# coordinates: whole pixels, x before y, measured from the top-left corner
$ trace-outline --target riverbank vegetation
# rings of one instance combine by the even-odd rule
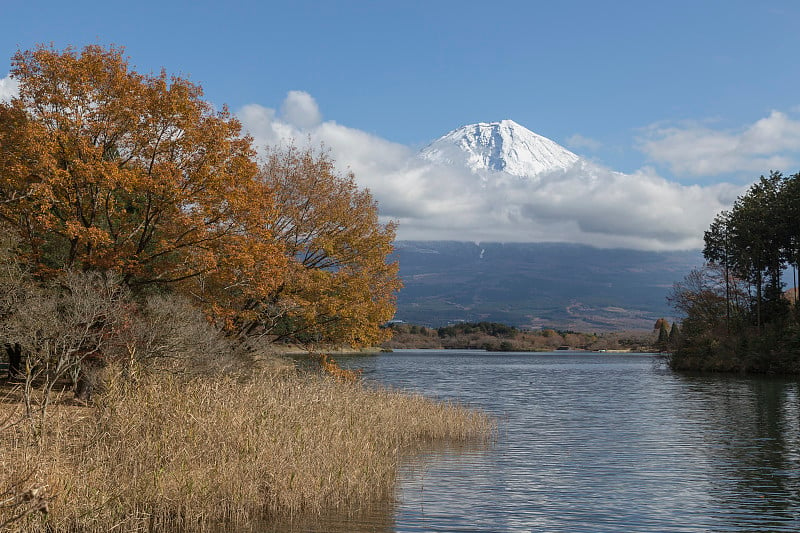
[[[546,329],[533,331],[520,329],[503,324],[487,322],[471,323],[460,323],[438,328],[431,328],[412,324],[394,323],[389,325],[392,331],[392,338],[381,345],[389,349],[481,349],[491,351],[550,351],[560,349],[639,351],[660,351],[658,331],[664,320],[660,319],[653,332],[639,331],[604,333],[584,333]]]
[[[277,364],[265,369],[221,376],[186,377],[172,374],[152,375],[133,381],[124,368],[106,368],[104,390],[89,408],[63,399],[54,403],[46,424],[33,427],[24,416],[14,392],[7,392],[1,407],[6,415],[0,433],[0,524],[13,531],[86,531],[197,530],[221,524],[236,528],[290,515],[314,514],[336,509],[342,512],[373,502],[392,498],[397,466],[403,455],[437,442],[486,441],[493,432],[493,420],[479,412],[401,392],[383,390],[306,373]]]
[[[762,373],[800,373],[800,313],[798,309],[796,289],[786,290],[786,277],[796,288],[800,253],[800,174],[787,176],[774,172],[768,177],[762,177],[743,195],[738,198],[731,210],[720,213],[705,234],[704,255],[708,263],[702,268],[694,271],[674,287],[670,301],[683,316],[680,338],[673,348],[672,368]]]
[[[390,332],[380,327],[392,316],[399,283],[396,264],[389,261],[395,226],[379,222],[377,206],[368,191],[357,188],[353,175],[340,175],[327,155],[313,149],[273,148],[260,157],[230,112],[203,101],[200,87],[181,77],[134,72],[119,49],[88,46],[81,50],[41,47],[14,55],[11,75],[19,83],[19,95],[0,105],[0,333],[8,366],[0,396],[0,529],[78,531],[202,529],[217,523],[242,523],[279,515],[315,512],[389,496],[401,454],[431,441],[489,439],[493,425],[486,415],[457,406],[369,386],[324,354],[318,354],[316,370],[302,372],[273,356],[277,343],[347,345],[355,349],[383,341]]]

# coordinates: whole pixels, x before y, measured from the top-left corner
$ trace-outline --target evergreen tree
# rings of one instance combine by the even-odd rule
[[[677,321],[673,323],[669,334],[668,341],[669,347],[674,349],[677,346],[680,339],[680,332],[678,323]]]
[[[704,235],[704,257],[708,262],[704,269],[691,273],[682,283],[676,284],[671,300],[678,310],[684,313],[683,327],[675,332],[681,339],[669,339],[673,352],[672,364],[674,368],[700,368],[765,372],[800,372],[800,356],[796,348],[800,343],[796,322],[800,321],[800,315],[789,313],[792,306],[784,293],[783,277],[787,267],[792,267],[795,288],[800,257],[800,174],[785,177],[779,172],[771,172],[768,177],[761,176],[733,205],[731,210],[718,214]],[[793,315],[794,323],[787,321]]]
[[[666,320],[662,320],[659,328],[659,332],[658,339],[656,344],[658,349],[661,351],[666,351],[669,343],[669,334],[668,323]]]

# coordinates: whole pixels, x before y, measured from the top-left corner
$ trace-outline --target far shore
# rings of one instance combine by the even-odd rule
[[[500,350],[488,350],[483,348],[461,347],[402,347],[404,348],[384,349],[380,352],[385,353],[411,351],[465,351],[476,352],[499,353],[562,353],[566,354],[575,353],[600,354],[624,354],[628,353],[643,354],[664,355],[663,353],[651,350],[621,349],[606,349],[594,350],[577,348],[563,349],[538,349]]]

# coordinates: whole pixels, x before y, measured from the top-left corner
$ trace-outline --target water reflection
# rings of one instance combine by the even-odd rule
[[[393,502],[372,503],[362,508],[354,508],[341,513],[336,513],[320,516],[289,518],[278,521],[271,521],[264,524],[259,524],[251,530],[255,532],[276,533],[391,533],[396,531],[394,519],[396,512]]]
[[[489,449],[432,450],[409,462],[403,470],[392,520],[372,524],[387,531],[682,531],[800,531],[800,464],[800,390],[796,381],[729,377],[679,376],[653,364],[653,357],[579,354],[510,354],[409,352],[352,361],[370,379],[444,398],[457,398],[495,413],[502,420],[498,443]],[[368,531],[366,522],[350,521],[350,531]]]
[[[421,449],[409,454],[403,464],[400,476],[404,481],[398,485],[396,500],[365,503],[363,506],[321,516],[289,518],[277,521],[272,520],[255,526],[252,531],[276,533],[386,533],[407,529],[398,527],[397,520],[415,524],[411,531],[434,531],[442,528],[427,529],[432,516],[435,522],[449,525],[446,531],[452,531],[460,522],[455,517],[470,516],[467,512],[460,513],[454,502],[469,501],[475,491],[469,487],[477,473],[469,471],[469,464],[484,466],[491,457],[490,447],[486,444],[473,443],[464,445],[437,445]],[[426,487],[425,481],[429,475],[444,476],[454,483],[445,494],[436,494],[438,487]],[[447,508],[436,509],[439,501],[446,502]],[[461,526],[472,526],[462,522]]]
[[[716,378],[695,376],[682,378],[685,385],[682,401],[698,403],[689,411],[706,441],[701,448],[708,457],[714,485],[710,493],[717,501],[718,508],[730,510],[724,517],[729,526],[747,531],[771,531],[798,525],[800,475],[798,399],[798,386],[797,382],[780,379],[723,377]]]

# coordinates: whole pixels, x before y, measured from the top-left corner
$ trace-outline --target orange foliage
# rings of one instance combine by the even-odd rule
[[[19,83],[19,96],[0,106],[0,216],[19,233],[27,259],[42,273],[71,269],[118,271],[132,288],[154,283],[170,285],[197,298],[214,319],[246,334],[270,334],[277,337],[301,333],[314,339],[358,345],[378,343],[385,335],[378,326],[392,317],[398,282],[397,265],[386,262],[394,235],[394,224],[380,224],[376,204],[368,191],[358,189],[352,175],[339,176],[327,156],[293,148],[272,152],[259,168],[250,138],[241,134],[240,124],[225,107],[218,111],[202,99],[202,88],[185,79],[164,73],[144,75],[131,70],[120,49],[88,46],[79,51],[69,48],[62,52],[46,47],[14,54],[11,74]]]
[[[276,296],[283,310],[307,334],[314,333],[316,340],[343,343],[353,346],[377,344],[386,338],[388,331],[378,326],[393,318],[395,295],[401,286],[397,263],[387,263],[386,258],[391,253],[395,232],[395,223],[379,223],[377,205],[368,190],[358,189],[352,174],[338,175],[331,159],[311,149],[301,150],[293,147],[284,150],[272,151],[262,166],[259,181],[273,193],[280,212],[270,227],[289,262],[287,273]]]
[[[348,383],[352,383],[359,380],[362,372],[361,370],[354,370],[342,369],[335,360],[326,354],[321,354],[319,357],[319,363],[324,372],[334,377],[338,381]]]
[[[217,113],[202,98],[202,89],[183,78],[140,74],[130,71],[120,50],[88,46],[79,54],[70,48],[62,53],[43,47],[14,55],[11,75],[19,81],[20,95],[9,104],[0,105],[1,181],[0,216],[18,228],[32,258],[45,268],[111,269],[121,271],[129,283],[174,282],[215,271],[222,261],[249,260],[253,258],[227,257],[233,241],[241,239],[248,211],[255,196],[257,167],[249,138],[240,136],[240,125],[225,108]]]

